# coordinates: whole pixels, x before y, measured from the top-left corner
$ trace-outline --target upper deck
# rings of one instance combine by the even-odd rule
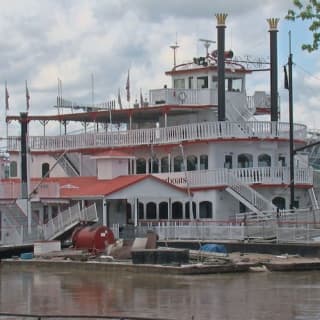
[[[28,136],[28,144],[31,151],[53,152],[65,150],[85,150],[99,148],[131,147],[144,145],[157,144],[162,145],[191,141],[189,142],[212,140],[216,139],[220,141],[226,140],[247,139],[280,139],[289,140],[289,123],[255,121],[245,122],[234,122],[224,121],[222,122],[202,122],[159,128],[161,127],[152,128],[120,131],[104,132],[94,132],[75,135],[47,136]],[[307,137],[307,130],[306,125],[294,124],[294,139],[301,142],[305,141]],[[20,151],[20,137],[8,137],[8,152]]]

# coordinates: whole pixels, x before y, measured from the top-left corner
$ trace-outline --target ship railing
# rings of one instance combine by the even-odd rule
[[[246,138],[278,138],[289,139],[289,124],[276,122],[260,122],[255,121],[241,122],[236,122],[224,121],[222,122],[204,122],[159,128],[151,128],[112,132],[106,132],[86,133],[75,135],[51,136],[29,136],[28,144],[31,150],[53,151],[66,150],[76,150],[89,148],[134,146],[155,144],[180,143],[184,141],[197,140],[220,139],[236,139],[237,137]],[[298,124],[294,124],[294,138],[300,140],[304,141],[307,133],[305,125]],[[10,137],[8,141],[8,151],[19,151],[20,147],[20,137]],[[239,133],[239,127],[249,128],[244,130]]]
[[[226,186],[230,184],[230,175],[235,177],[243,184],[289,184],[290,180],[290,169],[287,167],[254,167],[252,168],[246,168],[228,169],[222,168],[211,170],[202,170],[181,172],[159,173],[154,173],[153,175],[165,181],[181,187],[186,187],[188,182],[190,187],[221,186]],[[295,184],[308,184],[312,185],[313,181],[313,168],[295,168]]]
[[[30,185],[30,191],[35,190],[31,195],[33,199],[39,197],[51,197],[56,198],[60,197],[60,188],[58,183],[50,182],[44,182],[40,185],[36,182],[32,181]],[[21,197],[21,185],[20,181],[4,181],[6,182],[1,182],[0,187],[0,199],[16,199]],[[37,186],[36,190],[33,189]]]
[[[95,204],[89,207],[80,210],[80,206],[78,202],[77,204],[61,212],[55,217],[42,226],[43,232],[43,236],[45,240],[51,239],[58,234],[64,232],[66,229],[71,227],[82,221],[97,221],[97,213]]]

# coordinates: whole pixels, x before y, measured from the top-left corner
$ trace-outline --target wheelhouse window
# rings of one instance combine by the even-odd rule
[[[177,89],[185,89],[185,79],[174,79],[174,88]]]
[[[242,92],[242,85],[243,79],[241,78],[226,78],[225,81],[225,85],[226,91],[233,92]]]
[[[201,77],[197,77],[197,88],[199,89],[208,88],[208,78],[207,76],[203,76]]]
[[[189,89],[193,89],[194,85],[193,87],[193,77],[188,77],[188,87]]]

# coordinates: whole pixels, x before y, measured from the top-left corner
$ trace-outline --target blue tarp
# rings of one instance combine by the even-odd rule
[[[200,247],[200,251],[210,252],[223,253],[227,254],[227,251],[224,245],[216,244],[206,244]]]

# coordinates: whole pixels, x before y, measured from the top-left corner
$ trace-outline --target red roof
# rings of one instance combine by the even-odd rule
[[[113,179],[99,180],[95,177],[52,177],[44,179],[42,183],[58,183],[60,187],[60,198],[86,198],[99,197],[106,196],[146,179],[153,179],[159,182],[167,185],[178,190],[183,192],[187,192],[186,189],[178,187],[172,184],[158,178],[154,176],[146,174],[144,175],[136,175],[120,176]],[[1,181],[5,181],[15,183],[20,183],[20,179],[10,179]],[[39,183],[42,179],[32,179],[32,182]]]

